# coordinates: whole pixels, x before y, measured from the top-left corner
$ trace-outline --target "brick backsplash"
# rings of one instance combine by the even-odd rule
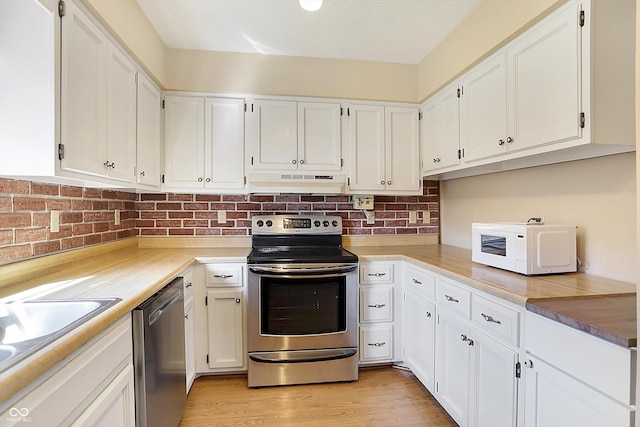
[[[258,214],[293,213],[300,212],[339,215],[343,218],[344,235],[412,234],[439,234],[439,187],[437,181],[424,181],[423,195],[413,196],[376,196],[374,205],[375,224],[367,224],[364,212],[353,208],[352,195],[306,195],[290,194],[268,195],[212,195],[179,193],[157,194],[141,194],[136,206],[138,217],[136,227],[141,236],[155,235],[160,236],[241,235],[250,235],[251,217]],[[226,210],[227,222],[218,224],[218,210]],[[409,224],[409,211],[418,211],[417,224]],[[423,211],[430,211],[430,223],[425,225],[422,220]]]
[[[138,198],[137,194],[128,192],[41,183],[31,181],[0,178],[0,263],[4,263],[134,236],[136,235],[135,223],[136,219],[135,202]],[[50,213],[53,209],[60,212],[60,226],[58,232],[50,232]],[[121,221],[119,225],[115,225],[114,213],[116,208],[121,211]]]
[[[258,214],[295,213],[300,212],[339,215],[343,218],[344,234],[349,235],[418,234],[439,234],[439,187],[437,181],[424,181],[423,196],[375,196],[375,224],[367,224],[363,211],[354,209],[351,195],[306,195],[290,194],[268,195],[234,195],[171,193],[138,194],[130,192],[41,183],[33,181],[0,178],[0,264],[140,235],[185,236],[250,235],[251,216]],[[50,213],[53,209],[60,212],[60,230],[54,233],[50,229]],[[227,223],[219,224],[217,220],[219,209],[227,212]],[[409,224],[409,211],[417,211],[417,224]],[[121,223],[115,226],[114,209],[121,209]],[[424,224],[422,220],[423,211],[430,211],[430,224]]]

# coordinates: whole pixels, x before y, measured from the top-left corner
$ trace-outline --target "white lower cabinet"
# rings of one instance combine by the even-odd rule
[[[196,372],[200,374],[213,373],[236,372],[246,371],[247,367],[246,346],[246,300],[244,283],[246,282],[246,265],[242,263],[222,263],[218,264],[198,264],[194,269],[194,291]]]
[[[559,427],[570,426],[593,427],[628,427],[634,425],[635,411],[635,382],[636,350],[616,345],[532,313],[527,313],[527,359],[523,370],[526,382],[525,399],[525,427]]]
[[[10,425],[22,424],[54,426],[84,425],[101,426],[134,426],[135,420],[133,363],[132,358],[132,341],[131,318],[128,314],[105,332],[77,352],[63,366],[57,367],[43,376],[43,381],[32,387],[28,393],[15,402],[5,402],[1,405],[5,410],[0,415],[0,424],[6,422]]]

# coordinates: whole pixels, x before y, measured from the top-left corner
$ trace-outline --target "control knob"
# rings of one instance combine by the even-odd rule
[[[258,227],[262,227],[264,224],[263,220],[258,220],[256,223]]]
[[[316,227],[320,227],[321,223],[319,220],[315,220],[314,222],[314,226]]]
[[[273,224],[271,220],[267,220],[266,222],[266,226],[269,227],[271,227]]]
[[[324,220],[323,222],[323,226],[326,227],[330,226],[329,225],[329,221],[328,220]]]
[[[332,222],[332,226],[335,227],[339,226],[338,225],[338,221],[337,220],[333,220]]]

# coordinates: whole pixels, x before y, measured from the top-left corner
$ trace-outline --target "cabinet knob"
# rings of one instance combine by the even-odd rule
[[[392,181],[387,181],[387,185],[391,185],[392,183]]]
[[[241,301],[240,298],[236,298],[235,301],[238,305]]]
[[[304,160],[301,159],[299,162],[300,164],[304,164]]]
[[[461,336],[461,340],[464,342],[467,342],[468,341],[468,337],[466,335],[462,334]]]
[[[528,359],[524,362],[525,367],[532,368],[533,368],[534,365],[532,361]]]
[[[198,182],[202,182],[203,180],[202,176],[201,178],[200,176],[198,179]]]
[[[206,178],[206,182],[211,182],[211,178]]]
[[[513,142],[513,138],[512,137],[508,137],[506,141],[507,143],[511,143]]]
[[[385,181],[383,180],[382,179],[380,183],[382,184],[380,185],[383,185],[385,184]]]
[[[474,345],[474,341],[473,339],[469,339],[468,338],[467,343],[469,346],[473,346]]]
[[[296,160],[292,160],[292,164],[296,164],[298,162]]]
[[[505,141],[501,139],[498,141],[498,145],[501,146],[505,144]]]

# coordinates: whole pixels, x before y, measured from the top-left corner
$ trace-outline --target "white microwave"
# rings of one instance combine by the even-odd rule
[[[472,223],[472,261],[526,275],[548,274],[553,273],[573,272],[577,271],[576,252],[576,226],[516,223]]]

